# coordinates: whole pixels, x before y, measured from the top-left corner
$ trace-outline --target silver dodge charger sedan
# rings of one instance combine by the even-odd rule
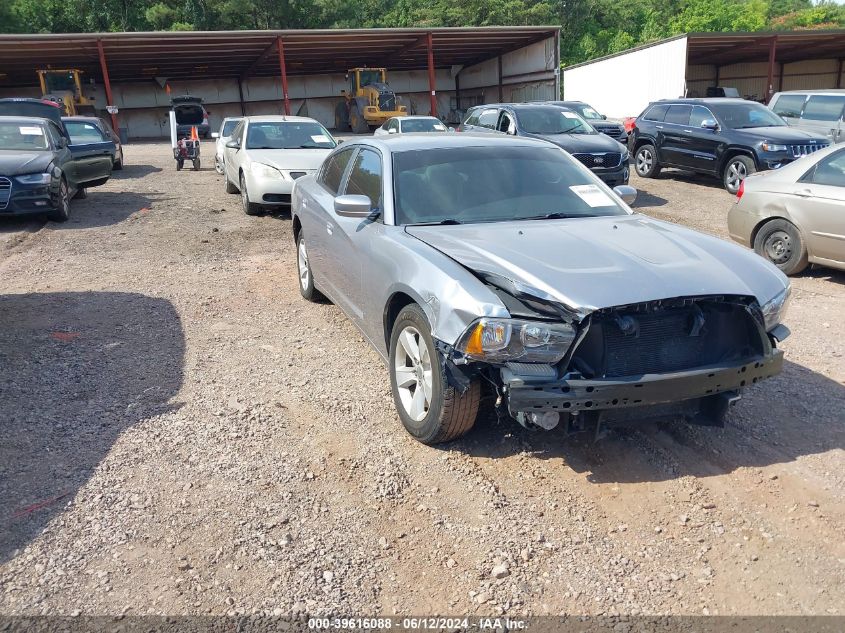
[[[344,311],[387,362],[395,405],[406,431],[425,444],[447,441],[468,432],[478,416],[480,402],[488,398],[501,418],[509,415],[524,426],[551,429],[563,422],[569,431],[599,431],[607,425],[670,417],[710,425],[722,424],[729,406],[738,400],[741,389],[780,372],[783,354],[775,346],[790,333],[782,321],[790,290],[787,278],[772,264],[735,244],[632,212],[623,200],[637,193],[628,187],[611,190],[563,150],[544,141],[526,138],[448,134],[360,138],[334,149],[316,174],[297,179],[292,196],[292,221],[301,294],[310,301],[324,294]]]

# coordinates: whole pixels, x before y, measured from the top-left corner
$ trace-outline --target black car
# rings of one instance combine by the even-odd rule
[[[49,119],[55,123],[64,137],[65,137],[70,144],[70,138],[66,130],[62,121],[62,117],[63,111],[62,106],[51,100],[20,97],[0,99],[0,117],[6,116],[25,117],[33,117]]]
[[[598,132],[575,112],[559,106],[547,104],[498,104],[477,106],[468,110],[458,132],[495,132],[525,137],[540,138],[551,142],[569,152],[572,156],[590,169],[594,174],[611,187],[627,184],[629,179],[629,156],[626,146]]]
[[[192,128],[196,126],[198,135],[203,138],[208,138],[210,134],[210,127],[208,117],[208,113],[202,104],[202,98],[187,95],[172,98],[171,101],[172,108],[175,113],[178,137],[182,138],[190,136]]]
[[[721,179],[726,190],[735,194],[746,176],[757,171],[778,168],[803,156],[828,146],[829,142],[826,138],[788,126],[783,119],[761,104],[743,99],[711,98],[666,100],[650,104],[637,119],[629,139],[629,145],[638,175],[649,178],[657,176],[663,167],[672,167],[712,175]]]
[[[606,116],[599,113],[588,104],[580,101],[548,101],[549,104],[561,106],[576,112],[590,124],[595,129],[599,132],[605,134],[622,143],[627,143],[627,134],[622,123],[607,120]]]
[[[98,129],[104,140],[110,140],[115,144],[116,150],[113,162],[113,170],[122,170],[124,165],[124,156],[122,147],[119,136],[112,128],[112,126],[103,118],[91,116],[72,116],[62,118],[72,136],[75,129],[84,134],[89,134],[93,137],[93,132],[85,128],[85,124],[89,124]]]
[[[56,221],[67,221],[70,211],[70,199],[75,196],[84,196],[86,187],[97,186],[107,181],[111,173],[114,145],[110,142],[70,146],[60,123],[45,118],[0,116],[0,215],[46,214],[49,219]]]

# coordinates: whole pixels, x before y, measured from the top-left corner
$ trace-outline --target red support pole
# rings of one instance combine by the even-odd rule
[[[277,40],[280,66],[282,83],[282,90],[284,102],[285,115],[290,115],[290,105],[288,93],[288,89],[285,58],[283,41],[281,36],[277,36]]]
[[[106,95],[107,105],[112,107],[114,104],[111,89],[109,76],[102,41],[98,38],[97,45],[101,69],[103,76]],[[118,119],[116,114],[111,114],[112,127],[115,133],[119,135]]]
[[[767,82],[766,104],[770,101],[774,93],[773,87],[774,77],[774,68],[776,56],[776,52],[777,36],[773,36],[770,41],[769,46],[768,65]]]
[[[430,93],[430,102],[431,116],[437,116],[436,86],[433,49],[433,37],[431,31],[427,35],[428,72]]]

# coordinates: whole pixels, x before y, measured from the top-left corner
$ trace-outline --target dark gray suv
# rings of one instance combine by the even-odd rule
[[[578,114],[570,109],[548,104],[494,104],[478,106],[469,109],[457,131],[462,132],[489,132],[544,139],[558,145],[591,170],[594,174],[611,187],[627,184],[629,179],[629,157],[627,149],[624,145],[597,131]]]
[[[789,127],[782,118],[761,104],[743,99],[708,98],[665,100],[653,103],[637,118],[629,139],[629,147],[634,155],[635,168],[639,176],[649,178],[657,176],[664,167],[677,168],[712,175],[721,179],[726,190],[733,194],[737,193],[744,178],[755,171],[778,168],[803,156],[828,146],[830,141],[822,136]]]

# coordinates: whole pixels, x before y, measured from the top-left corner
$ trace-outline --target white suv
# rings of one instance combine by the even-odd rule
[[[212,138],[216,139],[215,162],[215,168],[218,174],[224,174],[224,148],[226,143],[231,137],[231,135],[237,125],[244,117],[225,117],[218,132],[212,132]]]
[[[769,108],[784,119],[789,125],[817,134],[826,136],[834,143],[845,142],[845,89],[828,89],[824,90],[796,90],[776,93],[769,104]]]

